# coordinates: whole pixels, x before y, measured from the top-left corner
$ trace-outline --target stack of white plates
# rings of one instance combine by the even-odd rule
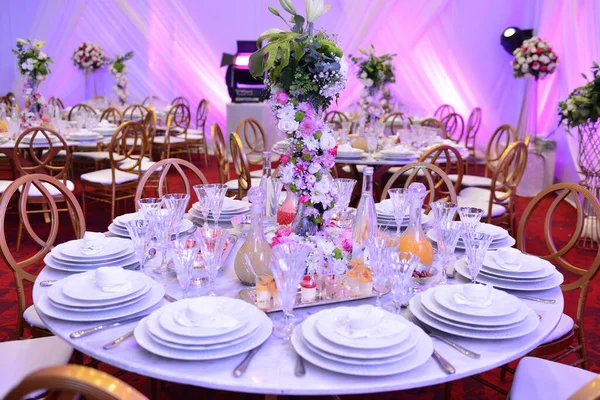
[[[92,129],[92,131],[100,134],[103,136],[112,136],[115,131],[118,127],[114,124],[110,123],[106,124],[102,124]]]
[[[489,283],[496,287],[512,290],[530,291],[545,290],[560,286],[564,280],[563,275],[548,261],[534,256],[522,254],[519,261],[519,265],[507,267],[498,260],[497,251],[488,251],[484,260],[483,265],[477,277],[477,280],[484,283]],[[463,276],[471,279],[466,259],[461,259],[455,265],[456,271]]]
[[[154,354],[168,358],[182,360],[209,360],[229,357],[249,351],[265,342],[272,333],[272,322],[265,314],[254,306],[242,300],[224,297],[201,297],[182,300],[163,307],[140,321],[134,332],[135,338],[141,347]]]
[[[337,153],[337,157],[336,158],[340,159],[351,160],[360,159],[366,156],[367,153],[364,150],[356,148],[346,147],[342,149],[341,147],[338,147]]]
[[[489,249],[493,250],[505,247],[512,247],[517,241],[509,235],[508,231],[500,227],[490,224],[484,223],[480,223],[477,231],[489,234],[493,237],[492,243],[490,245]],[[436,230],[432,229],[427,232],[427,237],[434,242],[437,242]],[[465,250],[465,245],[461,238],[459,238],[456,248],[460,250]]]
[[[81,130],[76,132],[71,133],[66,137],[70,140],[79,141],[87,141],[98,140],[103,138],[103,135],[102,135],[97,132],[92,131],[88,130]]]
[[[479,301],[473,304],[460,301],[464,288],[473,284],[467,285],[445,285],[436,287],[419,294],[410,300],[409,304],[410,310],[415,317],[425,324],[438,330],[466,338],[483,339],[508,339],[523,336],[535,330],[539,323],[539,319],[536,313],[514,296],[496,289],[492,289],[491,298],[486,302]]]
[[[217,222],[222,223],[230,223],[231,218],[237,215],[241,215],[248,214],[250,210],[250,203],[240,200],[233,199],[229,198],[225,198],[222,206],[221,213]],[[198,203],[194,203],[189,211],[189,215],[195,220],[204,221],[204,218],[199,206]],[[213,216],[212,212],[208,214],[209,223],[213,221]]]
[[[397,146],[393,148],[381,150],[379,153],[380,158],[385,160],[404,161],[415,161],[419,157],[415,152],[410,149],[403,146]]]
[[[393,208],[393,204],[391,199],[387,199],[375,204],[377,215],[378,224],[392,228],[397,227],[396,221],[394,215]],[[432,222],[433,216],[429,214],[422,212],[421,219],[422,225],[426,226]],[[410,215],[406,214],[402,222],[401,227],[405,227],[408,226],[409,220],[409,216]]]
[[[137,219],[144,219],[143,213],[139,212],[130,213],[119,216],[114,219],[112,224],[109,224],[108,231],[118,236],[125,238],[130,238],[127,228],[125,224],[129,221]],[[187,219],[183,219],[180,228],[180,233],[186,231],[192,227],[193,223]]]
[[[98,253],[91,255],[86,255],[81,252],[82,239],[70,241],[60,244],[55,247],[45,256],[44,261],[48,267],[60,270],[72,272],[80,272],[92,270],[101,267],[111,267],[134,268],[138,266],[139,261],[134,252],[132,242],[128,239],[112,237],[107,237],[104,242],[102,250]]]
[[[143,273],[134,271],[126,271],[125,279],[126,285],[124,289],[117,292],[104,292],[96,283],[94,270],[84,273],[73,275],[58,281],[44,293],[36,303],[37,310],[51,317],[71,321],[100,321],[128,317],[141,314],[159,303],[164,295],[164,289],[162,284],[156,282]]]
[[[373,322],[363,337],[361,333],[348,327],[349,312],[357,308],[345,307],[321,311],[309,317],[300,325],[295,328],[292,337],[292,344],[297,353],[307,361],[319,367],[340,373],[363,376],[381,376],[397,374],[416,368],[424,363],[431,356],[433,349],[431,338],[420,329],[407,321],[401,316],[381,310],[383,316],[377,323]]]
[[[273,151],[278,152],[286,152],[289,146],[289,142],[286,140],[282,140],[273,144]]]
[[[22,140],[23,143],[28,144],[32,143],[35,145],[39,145],[48,144],[48,139],[43,135],[44,134],[38,133],[34,139],[33,134],[26,135]],[[54,135],[49,135],[49,137],[52,143],[56,143],[60,141],[60,139]]]

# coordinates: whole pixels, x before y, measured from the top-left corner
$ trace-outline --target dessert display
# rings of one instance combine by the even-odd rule
[[[317,285],[315,279],[307,274],[300,283],[301,293],[301,303],[314,302],[316,299],[317,289]]]
[[[361,295],[368,295],[372,293],[373,289],[373,279],[372,272],[368,268],[364,268],[358,276],[359,291]]]

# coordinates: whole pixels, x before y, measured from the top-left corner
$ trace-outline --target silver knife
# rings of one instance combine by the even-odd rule
[[[416,325],[422,329],[425,333],[431,337],[434,337],[447,344],[463,354],[467,356],[478,360],[481,356],[477,353],[467,349],[461,346],[455,342],[443,336],[437,334],[423,324],[415,317],[411,316],[410,320]]]
[[[86,329],[82,330],[76,331],[70,334],[71,339],[76,339],[102,330],[119,326],[127,324],[132,322],[136,322],[146,316],[140,316],[119,321],[108,323],[91,328]]]
[[[545,299],[531,296],[519,294],[516,295],[516,297],[519,298],[528,300],[542,303],[547,304],[555,304],[556,301],[553,299]]]
[[[116,339],[113,341],[103,346],[103,349],[108,350],[114,348],[130,337],[134,336],[134,331],[132,330]]]
[[[241,363],[234,369],[233,373],[234,377],[240,377],[246,370],[249,365],[250,362],[256,353],[257,353],[261,346],[258,346],[250,351]]]
[[[442,367],[447,374],[454,374],[456,371],[453,365],[451,364],[434,349],[432,355],[438,362]]]

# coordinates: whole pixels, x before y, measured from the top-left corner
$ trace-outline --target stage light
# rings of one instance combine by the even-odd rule
[[[530,39],[534,33],[533,29],[527,29],[523,30],[517,27],[507,27],[503,32],[501,36],[501,45],[508,53],[512,55],[514,50],[522,44],[524,40]]]
[[[226,82],[232,102],[259,102],[264,88],[263,78],[256,79],[250,75],[248,67],[250,55],[257,50],[256,41],[237,41],[237,53],[234,55],[224,53],[222,57],[221,66],[227,66],[226,77]]]
[[[235,56],[235,58],[234,62],[236,66],[242,66],[247,67],[249,63],[250,54],[239,54]]]

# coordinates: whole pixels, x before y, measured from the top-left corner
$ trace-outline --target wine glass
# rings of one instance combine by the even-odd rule
[[[148,215],[156,232],[157,243],[162,252],[162,260],[160,266],[152,271],[155,273],[160,274],[167,271],[167,259],[166,261],[168,244],[171,240],[171,227],[174,216],[174,210],[166,208],[152,209],[148,214]]]
[[[218,226],[218,221],[220,216],[224,198],[227,191],[227,186],[224,184],[209,184],[204,186],[207,192],[209,197],[210,207],[212,213],[215,226]]]
[[[187,206],[189,202],[190,196],[189,194],[179,193],[173,194],[162,195],[163,203],[167,209],[172,209],[174,214],[173,217],[173,221],[171,225],[171,230],[172,234],[177,234],[179,232]]]
[[[432,212],[434,213],[434,223],[439,222],[444,223],[448,221],[452,221],[455,215],[458,210],[458,205],[454,203],[442,201],[438,200],[430,204]]]
[[[377,293],[376,303],[375,306],[382,309],[381,298],[382,293],[386,288],[389,276],[388,260],[388,256],[391,251],[395,249],[394,243],[398,243],[389,238],[377,236],[375,237],[367,238],[364,242],[365,248],[369,255],[369,259],[368,263],[373,275],[373,287]]]
[[[296,297],[298,286],[304,274],[306,259],[309,253],[313,250],[311,246],[304,244],[295,242],[279,243],[272,248],[276,258],[269,265],[277,287],[283,312],[283,320],[275,325],[274,335],[285,340],[290,340],[293,329],[295,319],[293,313],[293,308]]]
[[[225,229],[216,227],[214,228],[203,228],[199,230],[198,235],[203,262],[208,275],[209,287],[209,296],[217,296],[215,289],[215,281],[219,268],[221,267],[223,255],[229,234]]]
[[[138,205],[144,216],[145,218],[149,211],[159,209],[163,207],[163,199],[161,198],[142,198],[138,200]]]
[[[391,251],[388,256],[391,273],[391,288],[393,304],[397,312],[401,311],[402,304],[405,303],[408,292],[408,283],[411,282],[412,276],[414,271],[419,264],[420,258],[412,253],[404,252]]]
[[[392,201],[394,214],[394,218],[397,226],[397,230],[396,234],[399,235],[403,221],[405,217],[408,206],[408,189],[404,188],[393,188],[387,191]]]
[[[476,232],[481,218],[483,214],[483,210],[478,208],[472,207],[460,207],[458,210],[462,224],[463,224],[465,232]]]
[[[175,272],[179,283],[183,292],[183,298],[186,298],[191,281],[193,266],[194,262],[198,255],[199,245],[199,240],[193,237],[182,239],[176,239],[169,242],[168,252],[172,260]]]
[[[440,284],[445,284],[447,281],[447,272],[452,263],[454,258],[454,254],[457,243],[464,228],[462,222],[453,221],[449,221],[435,222],[434,227],[436,235],[436,244],[441,267],[441,275]]]
[[[133,244],[134,250],[139,259],[140,267],[141,271],[144,271],[144,266],[147,256],[147,251],[148,245],[151,239],[151,230],[150,221],[143,219],[136,219],[125,222],[126,227]]]
[[[464,232],[462,235],[463,242],[465,243],[466,254],[469,272],[472,279],[472,283],[476,283],[476,279],[482,266],[484,258],[493,239],[492,235],[479,232]]]
[[[354,188],[357,181],[355,179],[339,178],[335,178],[334,182],[338,192],[338,199],[335,206],[337,210],[337,215],[342,215],[347,209],[349,205]]]
[[[201,184],[197,185],[194,185],[193,188],[196,193],[198,200],[198,207],[203,216],[204,222],[204,227],[208,227],[208,217],[210,210],[210,201],[207,190],[205,188],[206,184]]]

